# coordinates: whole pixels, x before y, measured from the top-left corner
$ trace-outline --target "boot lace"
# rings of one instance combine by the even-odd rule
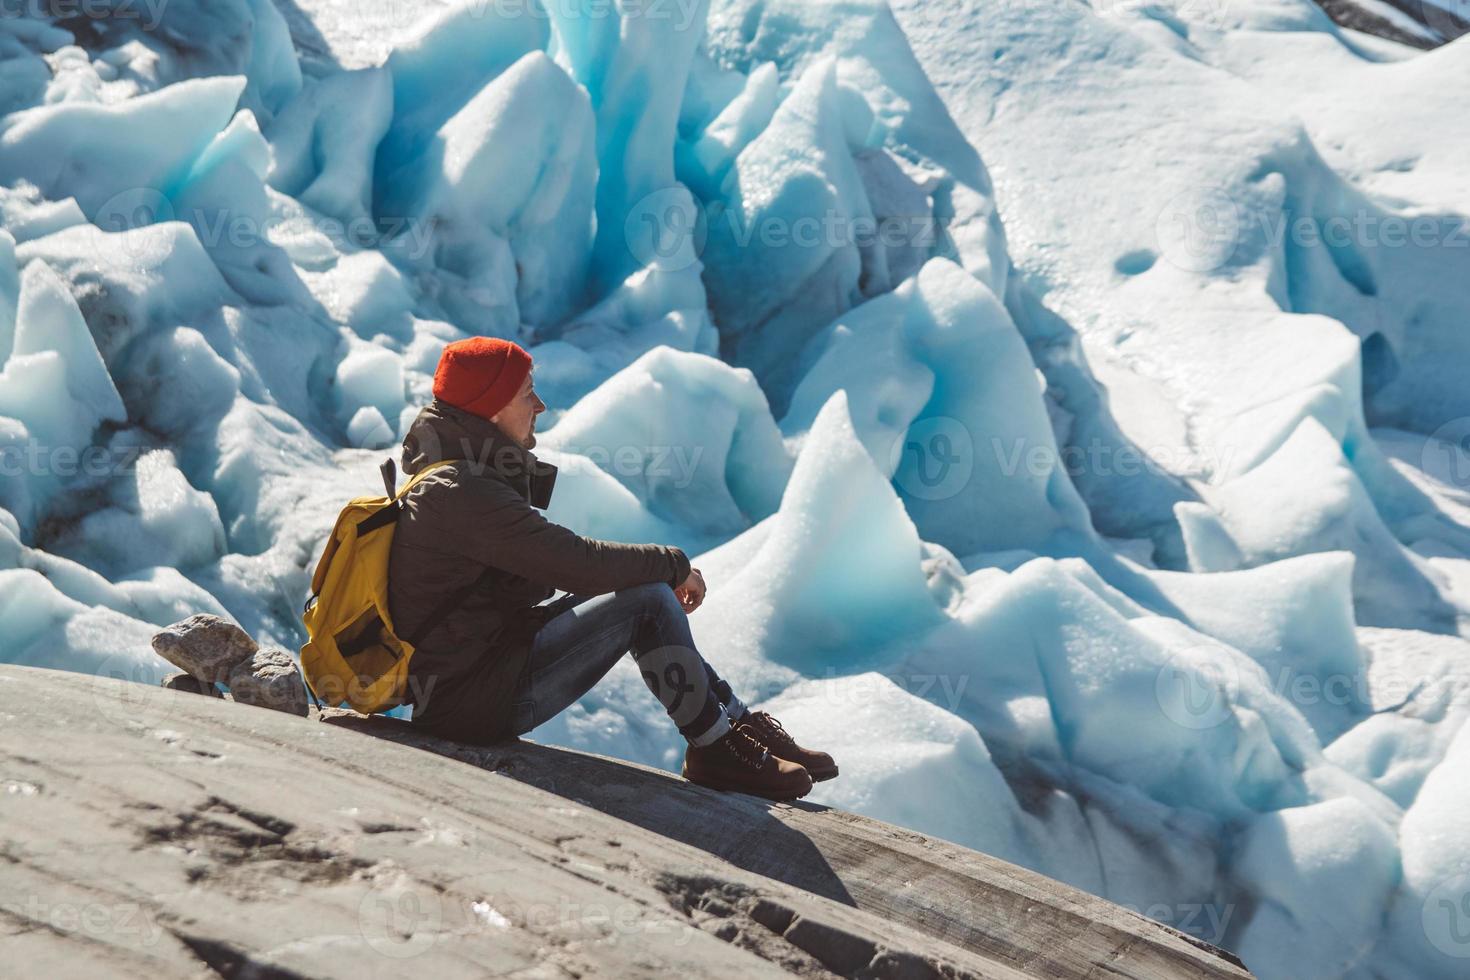
[[[766,746],[744,730],[744,725],[731,730],[726,740],[727,746],[733,754],[751,769],[758,771],[765,767],[769,754]]]
[[[765,745],[779,749],[794,748],[796,743],[777,719],[763,711],[751,711],[746,720],[757,732],[760,739]]]

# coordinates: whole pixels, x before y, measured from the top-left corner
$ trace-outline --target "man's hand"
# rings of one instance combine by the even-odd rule
[[[687,615],[696,610],[702,602],[706,593],[706,585],[698,569],[691,569],[690,574],[682,584],[674,589],[675,594],[679,599]]]

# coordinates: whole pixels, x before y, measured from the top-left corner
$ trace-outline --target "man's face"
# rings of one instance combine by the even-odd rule
[[[516,396],[491,419],[505,434],[523,448],[529,450],[535,446],[536,440],[534,432],[536,416],[545,410],[546,406],[535,392],[533,374],[528,374]]]

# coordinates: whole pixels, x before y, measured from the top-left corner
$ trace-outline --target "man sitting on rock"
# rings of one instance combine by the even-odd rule
[[[813,782],[837,775],[831,756],[800,747],[771,715],[747,709],[695,648],[687,617],[701,605],[707,586],[676,546],[619,543],[583,537],[539,514],[549,503],[557,468],[534,457],[536,416],[547,408],[534,391],[531,355],[513,342],[478,336],[446,346],[436,371],[432,402],[420,412],[403,442],[402,469],[409,475],[439,460],[454,460],[425,477],[406,496],[393,543],[389,572],[389,606],[399,636],[423,631],[410,665],[409,691],[415,726],[452,739],[480,743],[527,732],[572,705],[603,677],[625,652],[631,652],[644,679],[687,741],[684,776],[703,785],[784,800],[804,796]],[[558,588],[570,595],[542,606]]]

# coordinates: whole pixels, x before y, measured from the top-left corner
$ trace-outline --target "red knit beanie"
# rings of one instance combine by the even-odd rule
[[[433,395],[440,400],[488,420],[508,404],[519,391],[532,366],[532,357],[515,342],[489,337],[473,337],[446,345],[439,361],[434,380]]]

